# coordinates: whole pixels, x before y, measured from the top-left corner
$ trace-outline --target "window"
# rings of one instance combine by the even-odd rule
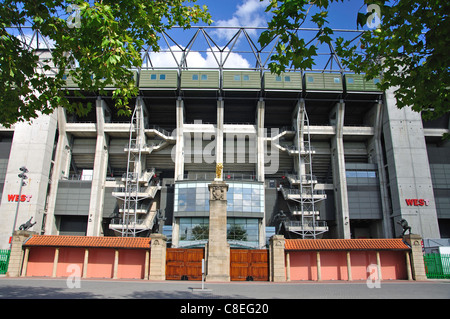
[[[161,80],[165,80],[166,79],[166,75],[164,74],[160,74],[159,79]]]
[[[83,169],[82,171],[81,180],[86,181],[92,181],[93,177],[93,170],[91,169]]]
[[[374,85],[375,84],[380,83],[380,79],[376,78],[374,79],[373,80]]]
[[[275,81],[279,82],[283,81],[282,80],[281,76],[276,76]]]
[[[285,82],[290,82],[291,78],[290,80],[290,76],[285,76]]]
[[[340,78],[336,78],[335,76],[334,81],[334,83],[340,83]]]
[[[240,75],[234,75],[234,81],[240,81]]]
[[[207,75],[206,74],[202,74],[201,77],[201,79],[202,81],[207,80]]]
[[[311,83],[314,82],[314,78],[312,76],[308,76],[307,79],[307,81]]]
[[[192,80],[197,81],[199,78],[198,74],[193,74],[192,76]]]
[[[66,80],[67,79],[67,75],[65,73],[62,77],[62,80]]]
[[[347,78],[347,83],[350,84],[354,84],[354,78]]]
[[[155,74],[151,74],[150,77],[151,80],[156,80],[157,79],[157,75]]]
[[[361,171],[347,170],[346,173],[346,177],[349,178],[376,178],[376,171]]]
[[[249,75],[243,75],[243,81],[249,81]]]

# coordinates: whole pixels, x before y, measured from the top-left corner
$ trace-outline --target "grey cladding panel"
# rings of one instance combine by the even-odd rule
[[[72,215],[87,216],[89,212],[90,199],[91,185],[91,181],[59,181],[55,209],[55,215]]]

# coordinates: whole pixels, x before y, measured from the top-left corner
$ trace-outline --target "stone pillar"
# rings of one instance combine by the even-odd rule
[[[159,234],[150,234],[151,240],[150,263],[149,276],[149,280],[165,280],[166,253],[166,249],[167,239],[165,235]]]
[[[12,240],[11,250],[7,275],[9,277],[19,277],[21,271],[23,260],[23,251],[22,246],[25,240],[32,236],[36,234],[36,232],[28,231],[15,231]]]
[[[206,281],[230,281],[230,248],[227,242],[227,214],[226,210],[227,206],[227,201],[226,197],[228,186],[224,181],[213,181],[208,187],[210,194],[210,199],[209,234],[207,262],[207,270]]]
[[[411,259],[413,278],[417,281],[427,280],[424,261],[423,257],[422,248],[422,243],[421,245],[422,237],[419,235],[414,234],[411,234],[403,236],[403,240],[407,242],[411,248]]]
[[[285,252],[285,239],[283,235],[275,235],[270,238],[270,280],[274,282],[285,282],[286,280]]]

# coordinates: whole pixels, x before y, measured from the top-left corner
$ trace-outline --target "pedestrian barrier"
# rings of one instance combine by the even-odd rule
[[[424,254],[424,260],[426,272],[427,279],[450,279],[450,254],[430,253],[432,254]]]

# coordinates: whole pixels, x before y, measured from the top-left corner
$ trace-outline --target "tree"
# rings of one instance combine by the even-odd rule
[[[130,69],[140,67],[142,63],[141,52],[144,48],[151,47],[154,51],[158,51],[158,33],[177,25],[186,28],[200,21],[211,23],[210,16],[205,6],[191,5],[186,4],[197,0],[106,0],[85,2],[81,0],[51,0],[47,1],[27,0],[20,1],[3,0],[0,9],[0,101],[2,109],[0,113],[0,124],[8,127],[18,121],[27,121],[38,116],[39,113],[50,114],[59,105],[83,115],[90,110],[78,104],[69,104],[64,88],[66,76],[72,77],[82,91],[103,93],[106,86],[114,83],[116,88],[112,95],[119,114],[130,114],[128,103],[130,98],[137,95],[138,91]],[[26,35],[26,26],[38,31],[54,44],[50,58],[40,61],[34,49],[26,46],[14,30],[18,30],[19,34]]]
[[[404,0],[398,1],[364,0],[371,10],[367,13],[355,13],[355,27],[362,27],[377,14],[381,20],[379,26],[370,30],[365,29],[358,39],[346,40],[340,36],[333,40],[333,30],[328,26],[327,15],[330,2],[343,2],[343,0],[317,0],[312,2],[307,0],[272,0],[266,10],[274,13],[267,30],[262,33],[259,40],[262,46],[269,44],[275,37],[279,36],[279,41],[276,46],[276,51],[269,66],[271,71],[278,74],[287,68],[304,69],[312,68],[317,51],[316,47],[302,39],[296,31],[307,21],[311,21],[319,28],[313,40],[334,46],[343,64],[355,73],[364,73],[367,80],[383,75],[379,86],[383,91],[393,86],[398,108],[410,105],[414,111],[421,112],[425,120],[435,119],[450,111],[449,95],[450,87],[450,56],[447,51],[450,46],[450,2],[437,0],[422,1]],[[313,5],[318,12],[309,14]]]

